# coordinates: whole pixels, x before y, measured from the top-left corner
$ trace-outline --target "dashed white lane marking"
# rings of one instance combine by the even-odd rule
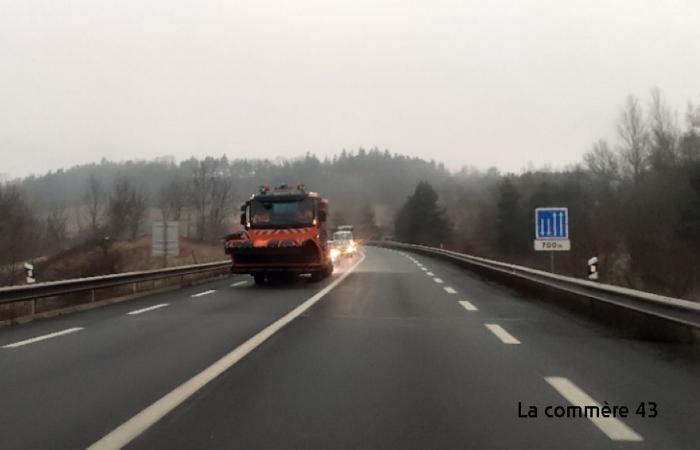
[[[164,304],[160,304],[145,308],[132,311],[128,312],[127,315],[135,315],[143,313],[157,309],[168,306],[170,304],[166,303],[162,303]]]
[[[457,292],[456,290],[451,287],[447,286],[449,287],[444,287],[444,289],[447,293],[452,294],[456,294]]]
[[[470,302],[465,300],[461,301],[458,302],[468,311],[478,311],[478,308]]]
[[[337,286],[363,262],[365,255],[361,253],[361,258],[352,266],[325,287],[281,318],[265,328],[214,363],[173,390],[91,445],[88,450],[121,449],[210,382],[234,365],[289,323],[301,315]]]
[[[433,275],[434,277],[434,273],[430,272],[428,272],[425,274],[432,277]]]
[[[430,269],[424,268],[426,267],[421,267],[421,270],[423,271],[427,271]]]
[[[67,329],[28,339],[5,345],[1,348],[14,348],[26,345],[45,340],[64,335],[76,332],[85,329],[81,327],[74,327]]]
[[[598,408],[602,406],[567,378],[561,377],[545,377],[545,380],[569,402],[573,405],[583,408],[587,406],[594,406]],[[637,433],[628,426],[618,419],[614,417],[591,417],[588,419],[613,441],[629,441],[638,442],[643,441],[643,437]]]
[[[434,278],[433,280],[437,283],[441,284],[445,282],[442,279],[438,278]]]
[[[215,290],[208,290],[203,292],[191,295],[191,297],[200,297],[206,295],[211,294],[217,291]]]
[[[236,287],[241,286],[249,283],[248,282],[247,280],[243,280],[231,284],[230,287]]]
[[[505,330],[504,328],[497,324],[488,323],[484,325],[505,344],[520,344],[521,342]]]

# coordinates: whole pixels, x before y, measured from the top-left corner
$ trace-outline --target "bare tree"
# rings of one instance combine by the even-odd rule
[[[210,194],[211,202],[208,218],[209,222],[209,233],[210,237],[217,237],[224,234],[224,220],[230,209],[231,196],[233,184],[231,178],[224,175],[218,175],[213,181]]]
[[[109,225],[110,233],[116,237],[121,237],[128,233],[129,239],[134,239],[138,236],[138,232],[145,216],[147,205],[147,195],[140,189],[134,188],[128,178],[123,176],[115,179],[113,189],[109,199],[108,210]]]
[[[126,229],[128,219],[131,188],[129,180],[125,177],[119,177],[114,180],[112,191],[110,195],[107,209],[108,225],[109,230],[113,237],[121,237]]]
[[[199,161],[197,165],[193,170],[190,194],[195,214],[196,228],[196,235],[198,239],[204,240],[207,232],[207,214],[210,199],[209,194],[216,170],[216,161],[212,158],[206,158],[205,160]]]
[[[609,182],[615,180],[619,177],[619,162],[616,154],[610,150],[608,143],[603,138],[594,143],[592,149],[585,154],[583,158],[587,168],[590,172],[600,178]]]
[[[621,141],[620,151],[621,159],[624,165],[623,168],[627,171],[635,185],[639,182],[643,173],[646,169],[648,158],[648,134],[643,115],[638,99],[632,95],[629,95],[621,112],[617,127],[617,131]]]
[[[683,163],[692,163],[700,161],[700,107],[695,107],[690,101],[687,106],[686,119],[686,129],[681,138],[679,144],[679,157],[681,158]]]
[[[20,188],[14,185],[0,184],[0,234],[0,284],[13,284],[18,282],[22,271],[17,264],[32,253],[36,246],[36,222]]]
[[[132,190],[129,205],[128,226],[130,234],[130,239],[134,240],[137,238],[146,214],[148,198],[142,188]]]
[[[650,147],[649,160],[650,165],[654,170],[661,171],[673,167],[677,164],[677,153],[678,141],[680,133],[677,119],[671,111],[664,100],[659,89],[655,87],[651,89],[651,96],[649,120],[649,143]]]
[[[181,179],[175,179],[160,189],[158,196],[158,204],[162,217],[164,221],[172,220],[179,221],[182,215],[182,212],[185,207],[188,197],[187,186]]]
[[[105,192],[101,180],[99,179],[93,174],[87,180],[85,188],[84,198],[83,198],[87,208],[89,218],[90,230],[93,235],[97,233],[100,227],[100,221],[105,208]]]
[[[221,232],[226,215],[229,211],[233,184],[228,170],[228,166],[225,160],[217,160],[213,158],[208,158],[199,162],[193,170],[190,193],[191,201],[194,209],[196,224],[196,235],[198,239],[204,240]]]
[[[45,220],[45,237],[47,247],[55,251],[59,251],[66,248],[68,239],[67,226],[68,218],[66,214],[65,204],[58,203],[51,206],[48,214]]]

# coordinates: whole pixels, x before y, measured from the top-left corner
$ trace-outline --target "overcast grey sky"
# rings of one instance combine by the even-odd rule
[[[296,156],[308,151],[323,155],[364,145],[444,161],[450,168],[471,165],[517,171],[528,163],[561,166],[577,161],[597,137],[614,138],[614,121],[628,92],[647,97],[650,86],[658,86],[682,117],[687,100],[700,101],[700,1],[598,0],[567,1],[315,0],[265,1],[139,0],[129,1],[3,0],[0,4],[0,173],[19,176],[106,158],[118,160],[173,155],[179,160],[187,157],[226,154],[232,157]]]

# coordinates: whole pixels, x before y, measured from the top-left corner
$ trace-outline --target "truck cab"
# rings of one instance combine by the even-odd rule
[[[267,280],[288,277],[303,274],[309,274],[313,280],[319,280],[332,275],[333,265],[328,244],[327,222],[329,201],[313,192],[307,192],[303,185],[298,185],[295,190],[285,184],[272,189],[268,186],[261,186],[259,193],[253,195],[241,207],[241,223],[244,229],[240,234],[228,235],[232,238],[226,240],[225,248],[232,260],[231,273],[249,274],[254,277],[256,284],[262,284]]]

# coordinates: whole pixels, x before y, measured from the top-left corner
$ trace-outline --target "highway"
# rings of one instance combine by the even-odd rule
[[[531,298],[437,259],[388,249],[364,248],[363,254],[322,282],[255,286],[250,277],[234,277],[0,330],[0,449],[93,448],[183,449],[202,448],[251,449],[427,449],[488,448],[577,449],[697,449],[700,441],[700,362],[682,353],[680,344],[654,344],[638,341],[554,305]],[[630,407],[626,418],[546,417],[545,407],[593,404]],[[635,415],[639,402],[655,402],[657,417]],[[538,417],[518,417],[532,406],[538,408]]]

